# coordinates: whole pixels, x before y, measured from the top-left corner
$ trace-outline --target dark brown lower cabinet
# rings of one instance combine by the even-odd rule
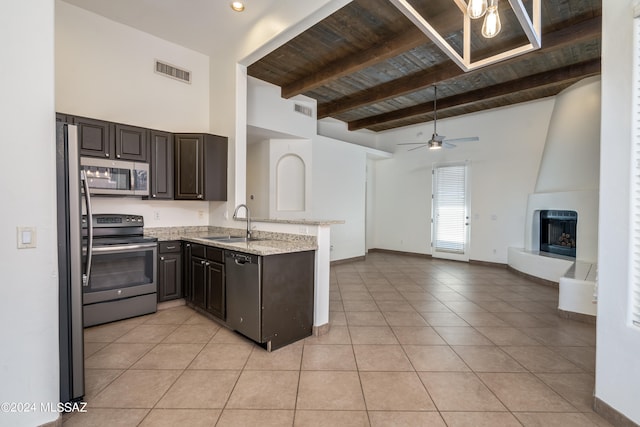
[[[158,301],[161,302],[175,299],[182,298],[182,241],[159,242],[158,258]]]
[[[196,244],[190,244],[190,270],[189,274],[190,278],[190,294],[187,300],[196,306],[215,316],[221,320],[225,320],[226,311],[225,288],[225,280],[224,253],[222,249]]]
[[[269,343],[267,347],[273,350],[312,335],[314,304],[314,283],[315,251],[308,251],[267,256],[263,257],[261,276],[262,286],[262,333],[263,343]]]

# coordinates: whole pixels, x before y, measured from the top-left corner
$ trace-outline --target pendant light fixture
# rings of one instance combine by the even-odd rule
[[[487,5],[487,0],[469,0],[467,7],[467,13],[471,19],[477,19],[481,17],[486,13],[488,4]]]
[[[427,17],[422,15],[412,4],[413,0],[388,0],[417,27],[438,47],[465,72],[487,66],[541,48],[541,24],[542,20],[541,7],[542,0],[508,0],[508,5],[504,9],[510,8],[527,38],[523,43],[513,47],[496,46],[496,51],[492,55],[474,60],[472,51],[474,44],[472,38],[477,34],[474,30],[478,27],[470,23],[472,19],[484,18],[480,37],[487,38],[495,38],[501,31],[501,23],[499,12],[498,0],[450,0],[462,11],[463,23],[461,37],[462,53],[459,46],[453,46],[448,40],[448,36],[439,33]],[[516,20],[510,19],[509,24],[515,24]]]
[[[489,3],[486,12],[481,32],[485,38],[492,38],[498,34],[501,30],[501,23],[498,11],[498,0],[489,0]]]

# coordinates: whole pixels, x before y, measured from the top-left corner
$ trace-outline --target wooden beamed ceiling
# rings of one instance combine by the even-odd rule
[[[433,120],[433,85],[438,87],[438,118],[450,117],[552,96],[580,79],[600,74],[601,0],[567,0],[542,2],[542,48],[507,60],[465,73],[386,0],[355,0],[279,48],[249,66],[248,75],[281,86],[282,97],[289,98],[301,94],[318,100],[317,119],[331,117],[346,122],[350,130],[365,129],[381,131]],[[461,36],[459,11],[451,7],[453,0],[412,0],[413,5],[438,26],[438,31],[454,44]],[[493,39],[476,38],[472,45],[474,58],[481,58],[494,54],[497,50],[516,46],[523,41],[522,31],[509,17],[508,2],[502,1],[500,11],[504,16],[502,33]]]

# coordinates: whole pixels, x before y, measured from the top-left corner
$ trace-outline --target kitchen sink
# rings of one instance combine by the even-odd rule
[[[212,236],[208,237],[204,237],[203,239],[220,242],[225,243],[231,243],[246,242],[259,241],[263,239],[252,238],[248,239],[246,237],[236,236]]]

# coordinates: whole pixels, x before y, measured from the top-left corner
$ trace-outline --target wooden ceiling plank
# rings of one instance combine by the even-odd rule
[[[495,85],[445,98],[438,100],[438,112],[451,108],[457,107],[507,95],[512,93],[541,87],[556,84],[560,82],[599,74],[601,69],[601,60],[596,59],[520,78]],[[398,120],[427,113],[433,112],[433,103],[429,102],[362,119],[349,122],[347,127],[351,131],[361,129],[387,122]]]
[[[335,115],[339,113],[403,95],[432,85],[440,81],[455,78],[463,74],[467,76],[477,73],[484,72],[495,67],[501,67],[508,64],[513,64],[519,61],[528,60],[533,56],[540,56],[561,49],[570,45],[592,40],[601,37],[601,16],[595,16],[581,21],[572,25],[568,25],[558,30],[544,34],[542,48],[524,57],[518,57],[466,73],[459,69],[451,60],[444,63],[415,74],[400,78],[331,102],[318,105],[318,119]]]
[[[334,61],[311,75],[282,86],[281,96],[287,99],[311,90],[343,77],[397,56],[414,48],[431,42],[424,33],[414,26],[409,26],[407,30],[393,38],[383,43],[377,43],[369,49]],[[434,19],[439,23],[439,27],[444,34],[459,30],[462,24],[459,13],[440,13]]]
[[[399,55],[418,46],[428,43],[428,40],[424,34],[416,28],[412,27],[407,31],[392,39],[356,54],[335,61],[311,75],[297,80],[282,87],[280,95],[284,98],[289,98],[316,88],[329,82],[340,78]]]

